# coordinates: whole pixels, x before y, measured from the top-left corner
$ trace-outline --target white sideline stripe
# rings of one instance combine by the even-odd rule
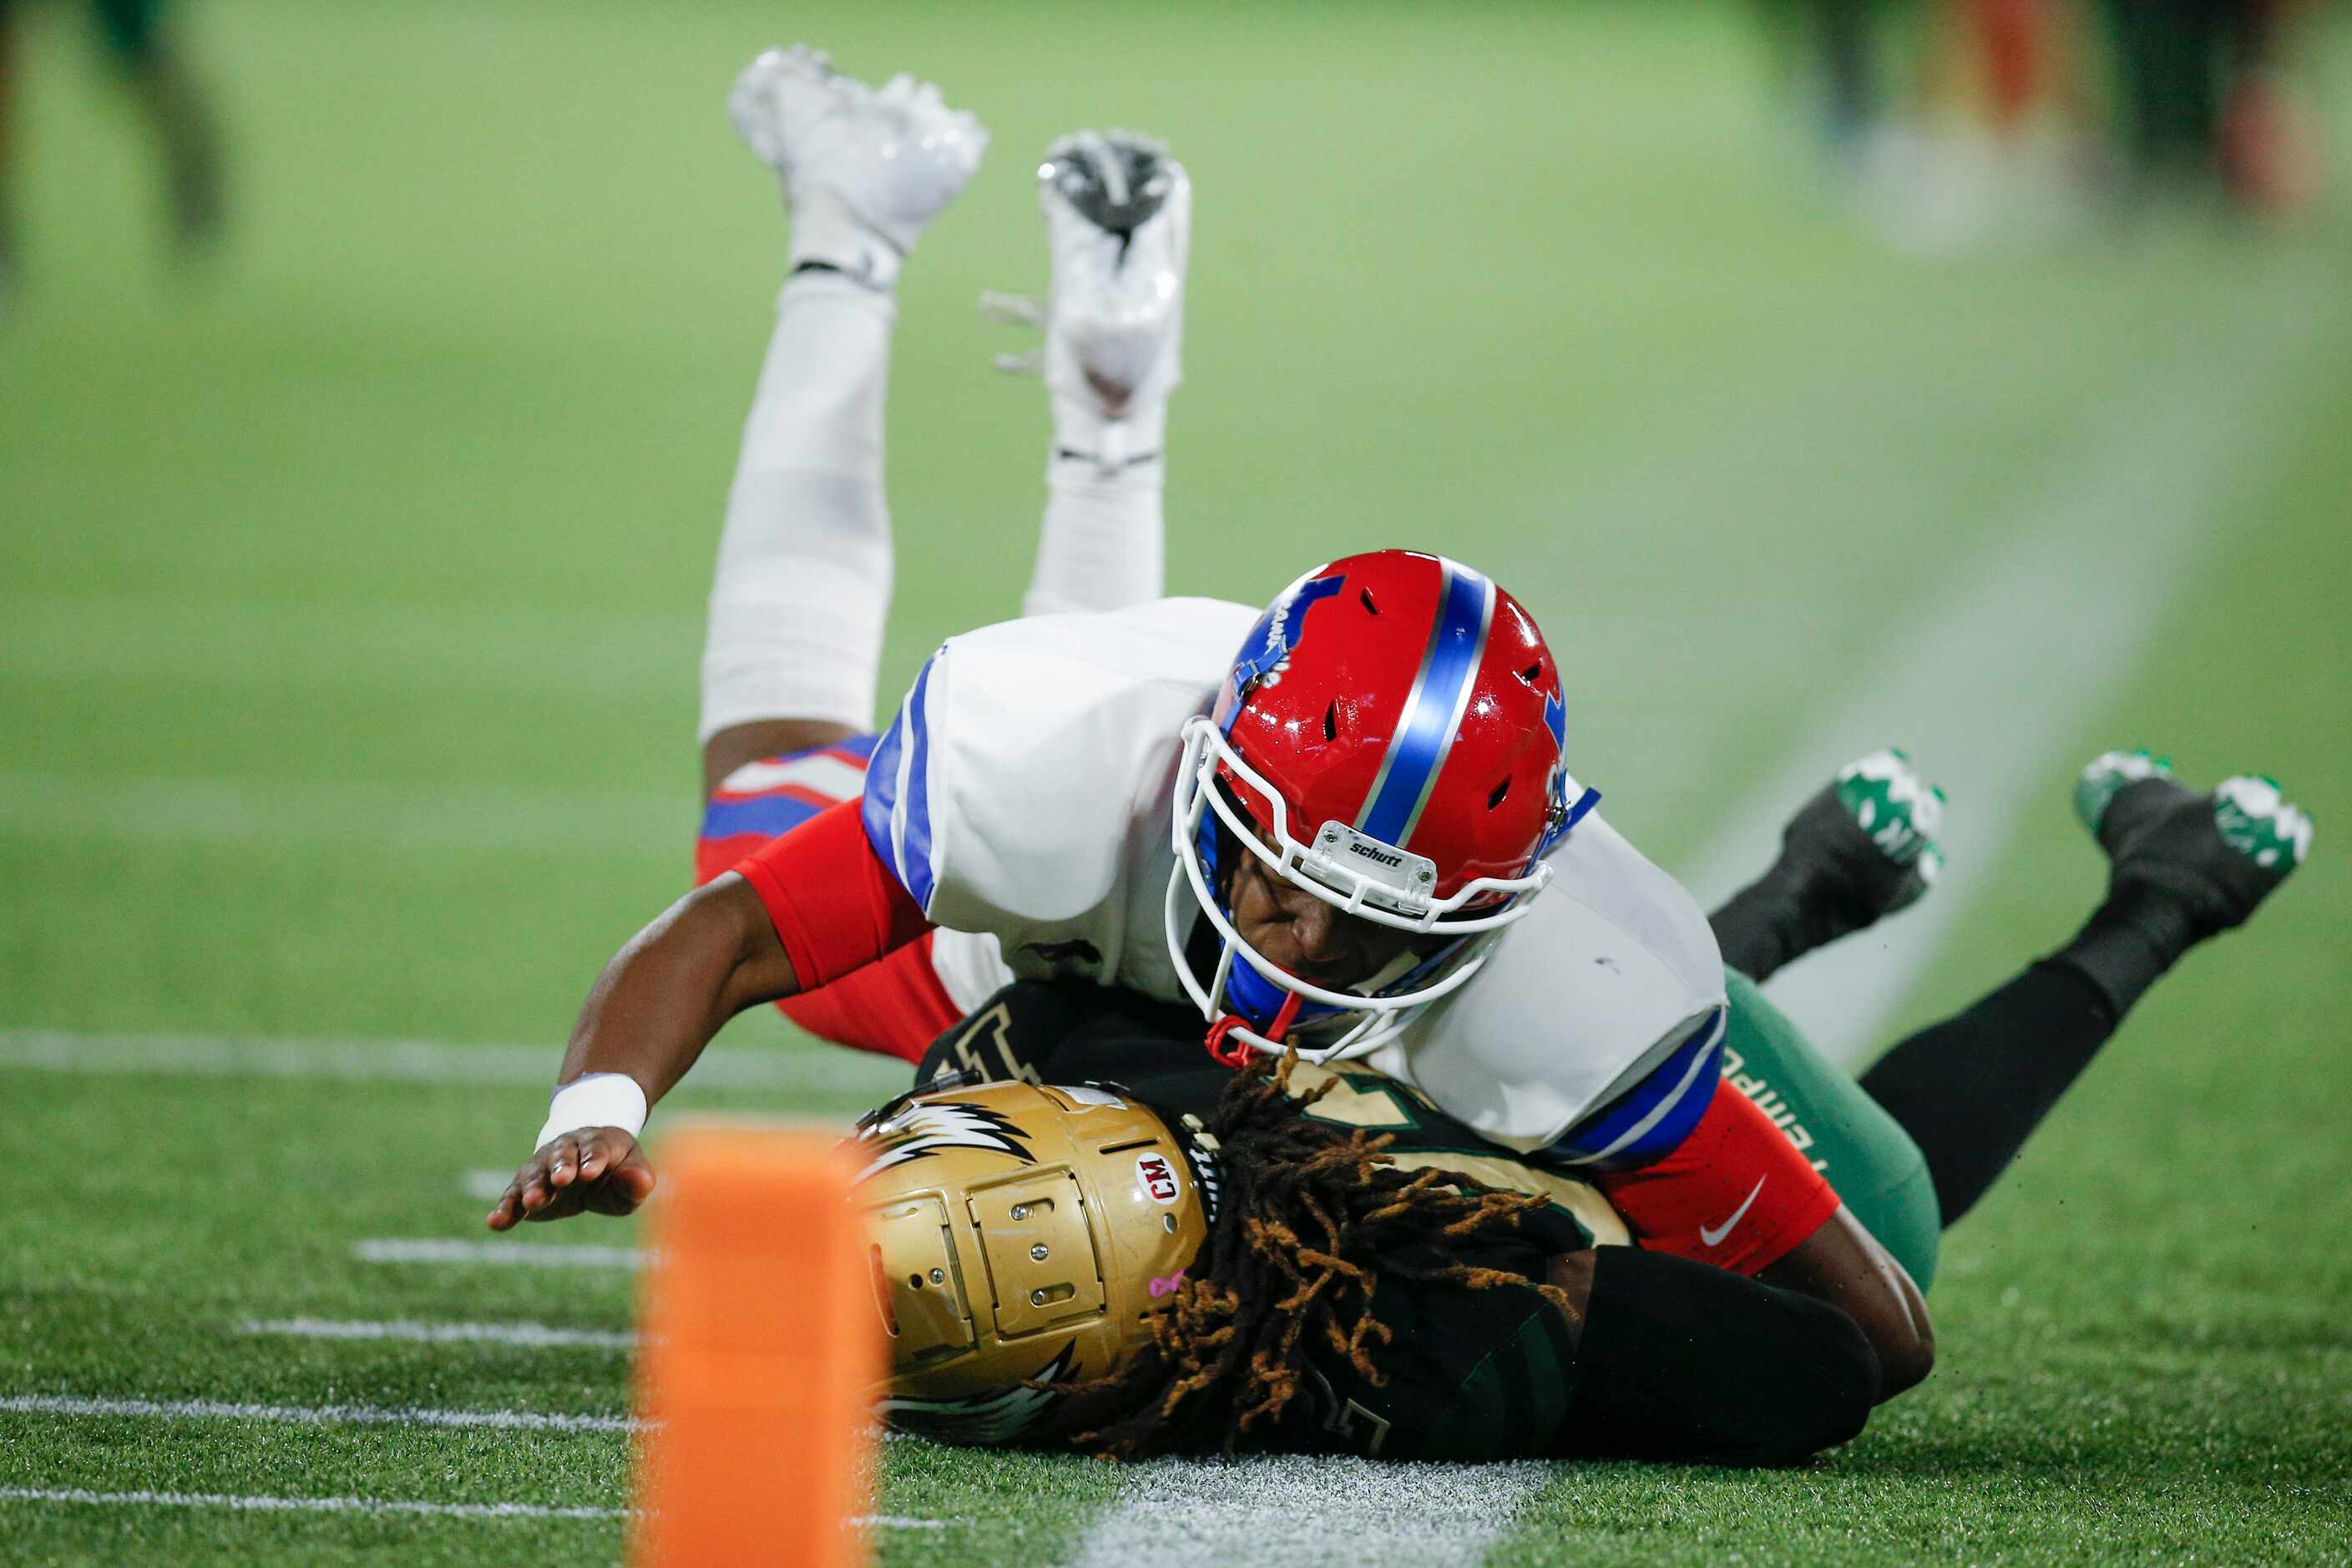
[[[235,1331],[241,1335],[343,1341],[396,1341],[433,1344],[484,1343],[538,1348],[631,1349],[638,1337],[630,1331],[562,1329],[529,1322],[422,1322],[407,1321],[352,1321],[299,1317],[280,1320],[240,1321]]]
[[[1475,1562],[1510,1530],[1520,1508],[1554,1478],[1554,1468],[1536,1461],[1479,1465],[1417,1464],[1408,1468],[1352,1458],[1286,1456],[1221,1461],[1160,1459],[1133,1467],[1116,1509],[1089,1531],[1070,1560],[1074,1568],[1137,1568],[1147,1563],[1279,1563],[1286,1568],[1411,1568]]]
[[[148,1491],[101,1491],[80,1489],[47,1489],[0,1486],[0,1500],[66,1503],[103,1506],[148,1506],[254,1511],[299,1511],[422,1515],[475,1519],[539,1518],[605,1519],[625,1517],[629,1510],[607,1507],[581,1506],[562,1507],[509,1502],[490,1503],[453,1503],[355,1497],[289,1497]]]
[[[513,1085],[550,1089],[561,1058],[560,1045],[459,1044],[415,1040],[248,1038],[175,1033],[85,1033],[34,1028],[0,1029],[0,1068],[108,1076],[258,1077],[342,1082],[396,1082],[446,1086]],[[896,1059],[835,1048],[789,1053],[721,1046],[696,1065],[690,1089],[771,1089],[802,1094],[858,1092],[877,1103],[906,1088],[907,1068]]]
[[[1736,808],[1685,879],[1705,908],[1713,908],[1769,863],[1788,815],[1844,763],[1891,743],[1906,746],[1925,775],[1948,791],[1943,876],[1919,905],[1863,936],[1809,956],[1770,982],[1769,992],[1840,1065],[1859,1069],[1892,1042],[1881,1037],[1937,957],[1949,931],[1983,890],[2024,812],[2066,813],[2072,770],[2110,746],[2164,743],[2165,736],[2116,736],[2087,727],[2143,664],[2161,619],[2224,522],[2218,504],[2227,480],[2259,454],[2282,360],[2309,329],[2292,292],[2266,321],[2246,323],[2245,350],[2219,363],[2206,355],[2120,399],[2098,458],[2016,518],[2006,545],[1974,564],[1883,658],[1858,665],[1869,678],[1822,707],[1774,773],[1743,784]],[[2087,838],[2078,869],[2088,900],[2101,875]]]
[[[144,1491],[109,1491],[0,1486],[0,1501],[55,1502],[102,1506],[150,1506],[256,1511],[301,1511],[420,1515],[475,1519],[541,1518],[595,1520],[635,1517],[637,1510],[599,1506],[553,1506],[510,1502],[456,1503],[350,1497],[293,1497]],[[854,1527],[908,1530],[944,1530],[956,1521],[868,1513],[849,1518],[844,1522]]]
[[[478,1265],[615,1270],[634,1270],[645,1267],[649,1255],[639,1249],[604,1246],[412,1238],[367,1238],[352,1243],[352,1255],[357,1261],[383,1264]]]
[[[347,1425],[547,1431],[625,1432],[645,1430],[645,1423],[625,1415],[555,1415],[510,1410],[480,1411],[378,1405],[333,1405],[313,1406],[233,1403],[209,1400],[164,1401],[37,1394],[0,1397],[0,1411],[75,1417],[123,1417],[206,1420],[246,1420],[301,1425]]]

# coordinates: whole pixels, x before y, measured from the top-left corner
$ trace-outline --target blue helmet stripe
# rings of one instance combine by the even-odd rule
[[[1475,571],[1445,562],[1440,609],[1404,710],[1365,805],[1354,826],[1359,831],[1391,846],[1404,847],[1419,820],[1458,730],[1486,645],[1496,599],[1492,583]]]

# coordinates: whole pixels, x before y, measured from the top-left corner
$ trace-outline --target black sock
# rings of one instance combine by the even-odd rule
[[[2051,962],[2070,964],[2101,990],[2117,1022],[2158,978],[2200,941],[2222,930],[2208,919],[2202,922],[2179,893],[2158,887],[2135,885],[2114,892],[2067,946],[2052,955]]]
[[[2113,1033],[2126,1013],[2165,972],[2209,931],[2177,892],[2136,885],[2113,893],[2068,944],[1958,1015],[1905,1039],[1861,1078],[1861,1087],[1908,1131],[1927,1159],[1946,1227],[1953,1224],[1981,1197]]]
[[[1906,1038],[1861,1078],[1861,1087],[1908,1132],[1926,1158],[1945,1226],[1950,1226],[1979,1199],[2111,1035],[2118,1016],[2105,993],[2080,969],[2062,959],[2043,960],[1961,1013]]]
[[[1877,912],[1859,904],[1832,879],[1814,876],[1784,856],[1763,876],[1734,896],[1708,918],[1725,963],[1760,984],[1780,968],[1812,951],[1872,922]]]

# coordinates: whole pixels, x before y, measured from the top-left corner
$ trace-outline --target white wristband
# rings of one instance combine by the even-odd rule
[[[624,1130],[634,1138],[640,1134],[650,1111],[644,1089],[629,1074],[609,1072],[589,1074],[558,1089],[551,1097],[550,1113],[533,1148],[541,1148],[559,1136],[585,1128],[612,1126]]]

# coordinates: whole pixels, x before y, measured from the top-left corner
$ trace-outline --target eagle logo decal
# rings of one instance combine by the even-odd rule
[[[889,1396],[879,1401],[876,1410],[887,1426],[945,1443],[982,1446],[1002,1445],[1021,1435],[1048,1409],[1060,1391],[1048,1385],[1066,1380],[1071,1371],[1074,1347],[1066,1343],[1052,1361],[1029,1378],[1002,1389],[947,1399]]]
[[[877,1123],[861,1130],[853,1141],[854,1152],[871,1157],[856,1180],[861,1183],[883,1172],[948,1150],[969,1149],[1004,1154],[1024,1163],[1035,1163],[1018,1126],[1002,1114],[971,1102],[917,1101]]]

